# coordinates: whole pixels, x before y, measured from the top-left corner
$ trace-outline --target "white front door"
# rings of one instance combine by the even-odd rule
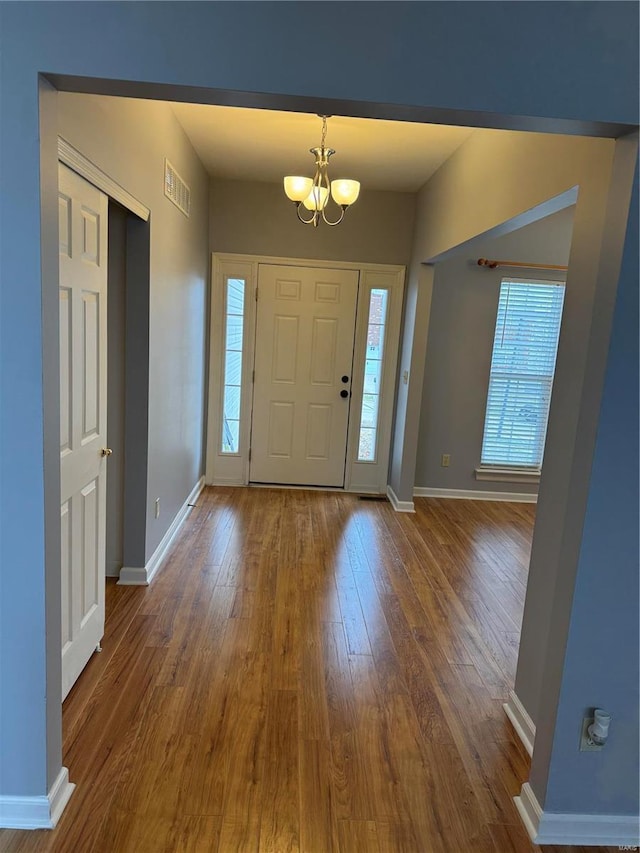
[[[64,699],[99,643],[104,633],[105,596],[106,458],[103,454],[106,441],[107,410],[107,196],[63,165],[59,164],[60,370],[60,429],[62,572],[62,695]]]
[[[356,309],[359,276],[358,271],[289,266],[259,265],[254,390],[251,444],[250,480],[254,482],[342,487],[344,479]]]

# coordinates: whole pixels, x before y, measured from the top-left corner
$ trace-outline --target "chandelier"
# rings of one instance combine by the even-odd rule
[[[310,149],[310,153],[314,155],[316,168],[314,177],[288,176],[284,178],[284,190],[288,198],[295,204],[298,217],[301,222],[317,227],[321,219],[326,225],[334,226],[340,224],[348,207],[357,200],[360,189],[360,183],[354,180],[342,178],[330,181],[328,174],[328,163],[335,150],[326,147],[327,119],[331,116],[319,115],[322,120],[321,146]],[[330,195],[340,210],[338,218],[332,221],[327,217],[326,210]],[[307,219],[303,215],[304,208],[312,213]]]

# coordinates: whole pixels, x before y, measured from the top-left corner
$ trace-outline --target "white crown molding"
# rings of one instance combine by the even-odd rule
[[[638,846],[640,841],[638,816],[627,815],[553,813],[543,811],[528,781],[522,787],[520,796],[514,798],[515,805],[533,843],[539,845],[623,846],[634,848]]]
[[[411,513],[415,512],[415,507],[413,501],[400,501],[392,488],[389,484],[386,490],[387,496],[395,511],[398,512],[407,512]]]
[[[190,510],[190,505],[194,504],[201,493],[205,485],[204,477],[201,477],[198,481],[182,506],[150,559],[144,567],[122,567],[117,585],[129,585],[144,586],[149,585],[162,564],[173,541],[183,524]]]
[[[473,490],[473,489],[466,490],[423,487],[415,487],[413,493],[417,497],[431,497],[453,499],[480,500],[485,501],[498,501],[532,503],[537,503],[537,494],[512,492]]]
[[[50,829],[55,827],[76,786],[69,782],[67,767],[62,767],[48,794],[41,796],[0,796],[0,827],[8,829]]]
[[[536,727],[524,706],[514,691],[510,691],[508,702],[503,705],[505,712],[529,755],[532,756],[535,739]]]
[[[149,220],[150,210],[91,161],[82,154],[63,138],[58,137],[58,160],[63,163],[110,197],[121,204],[145,222]]]

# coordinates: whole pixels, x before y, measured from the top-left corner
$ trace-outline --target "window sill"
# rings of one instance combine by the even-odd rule
[[[483,466],[475,469],[475,474],[476,480],[482,481],[505,482],[524,483],[537,484],[540,480],[540,471],[512,468],[506,468]]]

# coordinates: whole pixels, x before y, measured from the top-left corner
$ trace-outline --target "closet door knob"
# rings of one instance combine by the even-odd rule
[[[111,448],[102,448],[101,451],[101,455],[102,457],[106,457],[111,456],[113,452]]]
[[[343,389],[342,391],[341,389],[340,395],[342,398],[346,398],[349,396],[349,392],[345,389]]]

